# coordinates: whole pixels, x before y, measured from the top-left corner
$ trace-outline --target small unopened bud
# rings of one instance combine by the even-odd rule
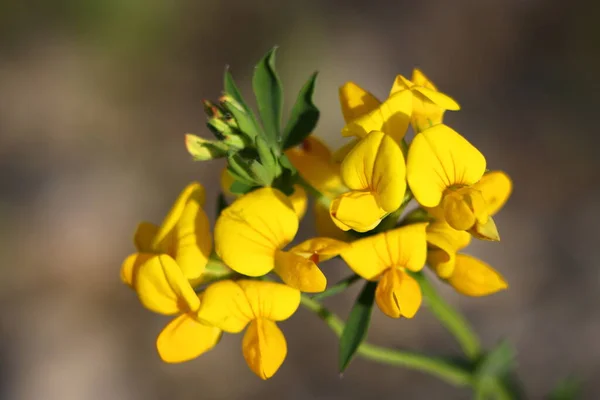
[[[192,134],[185,134],[185,142],[187,150],[195,160],[200,161],[209,160],[226,156],[228,149],[227,145],[223,143],[215,141],[210,141]]]

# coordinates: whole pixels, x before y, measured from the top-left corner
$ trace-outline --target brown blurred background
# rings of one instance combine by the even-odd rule
[[[571,373],[586,379],[584,398],[600,398],[600,338],[598,237],[600,189],[597,124],[600,60],[600,29],[596,21],[600,6],[592,1],[492,0],[478,2],[422,1],[371,2],[357,1],[209,1],[110,0],[4,1],[0,3],[0,184],[0,397],[8,399],[341,399],[384,398],[461,399],[471,395],[422,374],[356,359],[341,379],[337,372],[337,340],[316,317],[301,309],[283,328],[290,344],[288,358],[274,379],[263,383],[248,370],[240,352],[240,336],[227,335],[215,350],[184,365],[162,365],[154,349],[154,339],[167,320],[141,308],[132,292],[120,283],[118,273],[122,259],[134,250],[130,239],[138,220],[160,221],[183,186],[196,178],[208,188],[212,216],[221,162],[193,163],[184,150],[183,134],[190,131],[208,137],[200,100],[220,96],[223,68],[228,63],[249,98],[252,67],[272,45],[279,44],[278,64],[289,106],[302,83],[315,68],[321,70],[315,100],[323,112],[317,134],[333,146],[340,144],[341,117],[336,87],[351,79],[384,98],[397,72],[410,75],[413,66],[421,67],[442,90],[457,99],[464,108],[458,113],[447,113],[446,121],[486,153],[489,167],[505,169],[514,179],[516,191],[497,221],[503,239],[500,244],[476,243],[468,250],[500,269],[511,284],[509,291],[484,299],[463,298],[442,287],[447,298],[465,312],[489,347],[502,337],[510,338],[519,351],[519,371],[531,398],[540,399],[562,378]],[[377,310],[368,339],[379,344],[456,355],[460,349],[424,308],[413,321],[387,319]],[[357,289],[327,302],[344,317]],[[324,267],[332,281],[348,272],[334,261]]]

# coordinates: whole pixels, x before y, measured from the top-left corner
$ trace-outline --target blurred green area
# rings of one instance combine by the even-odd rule
[[[299,398],[464,398],[468,395],[420,374],[355,360],[340,380],[336,371],[336,338],[310,314],[301,311],[283,326],[289,345],[288,359],[276,377],[267,383],[258,381],[247,368],[240,352],[240,337],[226,336],[218,348],[195,361],[181,365],[162,365],[154,349],[155,337],[167,320],[145,311],[118,278],[120,263],[134,249],[130,239],[139,220],[160,221],[176,195],[190,180],[199,180],[208,188],[208,213],[213,213],[222,161],[194,164],[184,150],[183,134],[190,132],[207,137],[201,99],[219,97],[224,66],[229,64],[243,91],[249,95],[252,67],[269,48],[279,44],[278,62],[288,107],[309,73],[320,70],[315,99],[322,116],[316,133],[334,147],[341,144],[342,119],[337,100],[337,87],[351,79],[384,98],[396,74],[408,74],[418,65],[439,87],[462,103],[461,112],[447,113],[446,122],[485,152],[490,167],[505,169],[515,180],[515,194],[497,220],[503,241],[498,244],[476,243],[470,250],[502,272],[512,286],[508,292],[483,299],[466,299],[442,288],[443,294],[465,311],[489,347],[502,336],[515,344],[521,377],[532,398],[541,398],[569,373],[584,380],[583,398],[600,398],[600,386],[593,378],[600,374],[598,262],[594,252],[600,220],[600,165],[596,129],[600,34],[595,18],[600,6],[590,1],[495,0],[486,2],[400,2],[317,1],[273,3],[266,1],[192,1],[166,2],[154,0],[56,1],[1,1],[0,7],[0,252],[3,256],[0,285],[0,397],[14,399]],[[369,339],[376,343],[455,356],[459,349],[424,308],[414,320],[391,321],[375,311]],[[355,291],[327,301],[341,316],[348,313]],[[324,268],[332,282],[347,274],[344,266],[333,261]],[[311,215],[304,222],[305,236],[312,230]]]

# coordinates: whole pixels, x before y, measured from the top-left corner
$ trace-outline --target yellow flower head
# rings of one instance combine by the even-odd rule
[[[308,198],[305,190],[299,185],[293,185],[294,191],[289,197],[292,204],[293,208],[297,215],[300,220],[305,216],[307,210],[308,202]],[[235,198],[238,196],[233,193],[230,190],[231,185],[233,184],[235,179],[233,177],[228,171],[227,168],[224,168],[221,173],[220,182],[222,191],[224,195],[230,198]]]
[[[138,271],[145,262],[157,263],[159,255],[161,260],[169,258],[181,271],[185,279],[193,283],[199,282],[210,255],[212,244],[208,219],[202,207],[205,200],[204,188],[198,183],[192,183],[184,189],[160,227],[144,221],[138,226],[134,239],[135,244],[139,252],[131,255],[124,261],[121,271],[121,278],[127,284],[135,288]]]
[[[399,93],[408,92],[412,93],[412,110],[411,123],[415,132],[418,133],[432,126],[442,123],[443,117],[445,110],[459,110],[460,108],[457,102],[448,96],[438,91],[434,84],[418,69],[413,69],[412,82],[401,75],[397,75],[389,96]]]
[[[340,174],[340,168],[339,164],[333,161],[331,152],[324,143],[314,136],[311,135],[304,140],[301,145],[288,149],[285,153],[289,160],[299,172],[303,179],[325,196],[332,197],[347,190],[347,188],[343,185]]]
[[[339,228],[346,231],[350,229],[360,232],[366,232],[377,226],[383,217],[399,208],[402,202],[406,189],[404,157],[400,148],[390,136],[378,131],[374,131],[361,140],[349,153],[341,164],[341,172],[343,181],[350,191],[340,195],[333,200],[330,206],[330,213],[333,220]]]
[[[215,232],[216,252],[223,261],[235,271],[248,276],[262,276],[274,270],[286,284],[305,292],[320,292],[326,288],[326,278],[316,264],[324,256],[335,255],[349,245],[332,239],[320,238],[312,239],[286,252],[282,249],[294,239],[298,229],[299,221],[288,198],[278,190],[271,188],[262,188],[242,196],[222,212],[216,223]],[[311,249],[312,253],[306,249]]]
[[[227,280],[212,284],[206,289],[199,314],[200,318],[229,333],[238,333],[248,326],[243,339],[242,348],[244,357],[251,370],[262,379],[267,379],[273,376],[282,364],[287,354],[287,344],[284,336],[275,321],[282,321],[287,319],[298,309],[300,302],[300,291],[280,283],[251,280],[231,281]]]
[[[412,143],[408,153],[407,168],[407,179],[416,200],[430,212],[435,218],[444,220],[455,229],[469,231],[478,238],[492,240],[499,240],[497,229],[491,216],[493,209],[500,200],[504,201],[508,198],[512,186],[507,176],[503,174],[492,174],[484,179],[486,161],[483,155],[465,139],[446,125],[440,124],[426,130],[416,136]]]
[[[375,294],[377,303],[382,312],[393,318],[405,317],[412,318],[416,313],[422,301],[422,295],[419,285],[406,271],[418,272],[424,267],[427,255],[426,232],[427,223],[420,223],[406,226],[354,241],[349,250],[343,252],[341,256],[355,273],[368,280],[374,281],[379,280]]]

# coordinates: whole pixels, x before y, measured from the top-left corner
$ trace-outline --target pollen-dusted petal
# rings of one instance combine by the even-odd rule
[[[391,263],[384,232],[379,234],[367,237],[352,242],[350,248],[341,253],[342,258],[355,273],[368,280],[374,281],[378,279],[383,271],[391,267]]]
[[[212,349],[219,341],[222,335],[222,331],[218,328],[213,326],[204,324],[194,319],[192,315],[186,313],[179,316],[174,319],[162,330],[157,339],[156,344],[159,355],[164,362],[171,363],[179,363],[191,360]]]
[[[456,253],[448,253],[442,250],[436,248],[428,251],[427,258],[427,263],[435,272],[440,278],[446,279],[451,276],[454,271],[454,268],[456,260]]]
[[[339,92],[340,104],[344,118],[347,123],[357,118],[374,110],[380,105],[380,101],[376,97],[353,82],[349,81],[339,88]]]
[[[339,164],[333,162],[331,153],[327,146],[317,138],[313,136],[309,136],[301,145],[286,150],[285,153],[289,160],[298,170],[300,175],[315,188],[322,193],[326,195],[333,195],[343,192],[345,189],[340,176]]]
[[[288,198],[278,190],[271,188],[261,188],[245,195],[234,201],[232,205],[223,210],[215,225],[215,245],[217,253],[224,263],[237,272],[250,276],[263,276],[274,268],[275,251],[282,248],[292,241],[297,232],[299,223],[298,218]]]
[[[178,221],[173,230],[174,245],[173,243],[174,258],[188,280],[193,282],[197,281],[201,278],[203,273],[212,249],[212,238],[210,230],[210,226],[208,218],[200,203],[195,199],[189,199]]]
[[[182,312],[195,311],[199,308],[200,304],[199,300],[194,290],[175,261],[168,255],[162,254],[149,258],[139,266],[137,276],[134,282],[134,287],[142,304],[150,310],[161,314],[170,315]]]
[[[243,355],[250,369],[259,377],[264,380],[271,378],[277,371],[285,359],[287,354],[287,344],[284,335],[275,322],[262,318],[260,318],[251,322],[244,336],[242,344]]]
[[[276,262],[274,271],[282,280],[286,284],[293,288],[297,289],[302,292],[315,293],[321,292],[325,290],[327,285],[327,281],[325,276],[315,263],[311,259],[295,253],[283,251],[278,251],[275,258]]]
[[[481,192],[487,207],[487,211],[489,215],[494,215],[502,208],[510,196],[512,189],[512,182],[509,176],[502,171],[492,171],[485,174],[473,187]]]
[[[459,104],[453,99],[449,96],[443,93],[425,87],[415,86],[413,89],[413,91],[417,92],[424,96],[432,103],[436,105],[445,110],[454,110],[452,111],[460,110]]]
[[[500,241],[500,238],[495,222],[492,217],[489,217],[485,223],[480,223],[478,220],[469,231],[472,235],[478,239],[482,240],[495,241]]]
[[[351,136],[364,137],[373,131],[381,131],[388,135],[399,144],[404,137],[409,126],[412,110],[412,94],[408,91],[403,91],[392,95],[376,109],[348,123],[342,130],[342,136]]]
[[[427,223],[415,223],[388,231],[383,234],[383,238],[387,255],[382,251],[381,257],[385,257],[386,261],[389,266],[393,266],[405,268],[412,271],[420,271],[424,266],[426,261],[427,253],[426,231]]]
[[[141,222],[137,227],[134,237],[134,243],[138,251],[143,252],[154,252],[152,245],[154,238],[158,232],[159,228],[158,226],[149,222]]]
[[[287,319],[293,315],[300,305],[300,291],[284,284],[274,282],[251,280],[241,280],[236,282],[243,290],[256,318],[260,317],[275,321],[282,321]]]
[[[508,288],[508,285],[502,276],[490,266],[482,261],[468,255],[462,254],[458,254],[456,258],[455,270],[448,280],[449,284],[454,287],[455,290],[464,295],[476,297],[492,294],[501,290]]]
[[[229,280],[225,280],[210,284],[204,292],[202,298],[200,308],[197,314],[199,320],[204,321],[208,324],[216,326],[226,332],[233,333],[238,333],[242,331],[251,320],[256,318],[244,291],[236,282]]]
[[[352,190],[368,190],[377,193],[377,201],[383,210],[390,212],[395,211],[402,203],[406,189],[406,167],[401,149],[388,135],[378,131],[373,131],[358,143],[349,153],[340,166],[343,182]]]
[[[131,287],[134,287],[138,272],[141,265],[147,262],[152,258],[156,256],[156,254],[150,253],[135,253],[130,255],[126,258],[122,264],[120,274],[121,279],[123,282]]]
[[[289,250],[291,253],[295,253],[307,258],[311,258],[316,263],[328,260],[340,254],[352,246],[346,242],[326,237],[317,237],[305,241]]]
[[[425,207],[434,207],[439,204],[446,189],[454,185],[472,185],[481,179],[486,167],[485,157],[472,145],[455,131],[443,124],[438,124],[416,135],[412,142],[408,153],[407,168],[407,177],[408,183],[417,201]]]
[[[166,250],[171,244],[172,239],[170,236],[173,229],[179,220],[188,201],[193,198],[203,207],[205,200],[205,191],[202,185],[196,181],[187,186],[180,194],[173,206],[165,218],[156,235],[153,241],[153,248]]]
[[[390,92],[390,95],[403,91],[410,92],[408,89],[410,89],[414,86],[413,82],[412,82],[403,76],[401,75],[397,75],[393,83],[392,88]]]
[[[472,237],[467,232],[454,229],[447,223],[443,221],[434,221],[428,225],[426,230],[427,234],[427,241],[429,244],[447,252],[455,252],[469,246]]]
[[[414,317],[420,306],[422,301],[422,294],[418,283],[410,276],[406,273],[396,268],[389,268],[383,275],[377,286],[375,294],[376,303],[383,313],[392,318],[396,318],[403,317],[410,318]]]
[[[353,237],[338,227],[330,215],[329,207],[321,201],[316,201],[313,208],[313,211],[315,215],[315,227],[316,231],[319,236],[334,238],[346,242],[353,240]]]
[[[302,186],[298,185],[294,185],[294,191],[289,197],[293,208],[296,213],[299,220],[303,218],[306,213],[308,200],[306,192]]]
[[[330,207],[330,214],[333,221],[337,227],[345,231],[352,229],[358,232],[366,232],[371,230],[379,224],[387,212],[380,207],[374,194],[367,191],[352,191],[339,196],[332,201]]]

